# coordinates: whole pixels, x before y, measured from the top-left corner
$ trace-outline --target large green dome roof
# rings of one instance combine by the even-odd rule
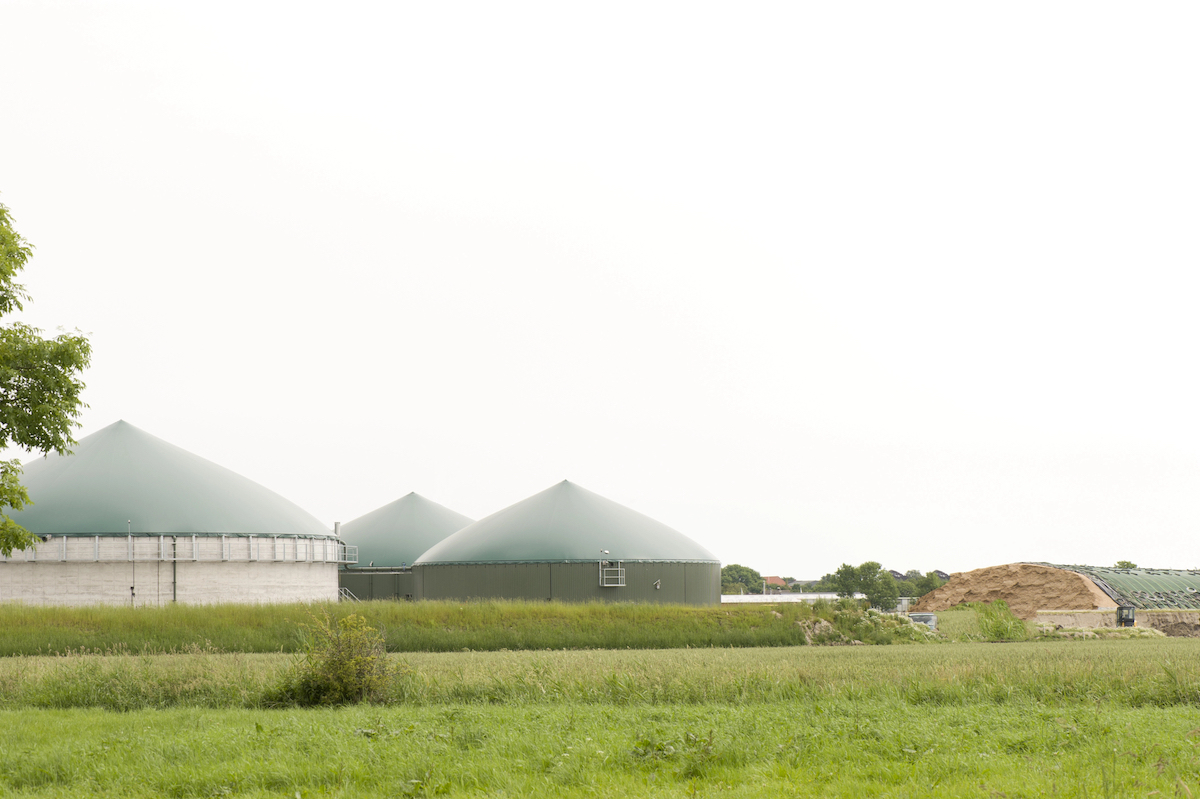
[[[22,480],[34,504],[9,516],[35,534],[125,534],[128,529],[135,533],[170,534],[294,534],[309,536],[332,536],[330,529],[298,506],[253,481],[147,433],[121,420],[78,441],[74,453],[63,457],[55,454],[26,463]]]
[[[507,563],[597,561],[603,559],[630,561],[718,562],[714,555],[679,532],[657,521],[567,481],[563,482],[465,527],[432,547],[417,559],[416,565],[476,563]]]
[[[358,546],[359,566],[391,567],[411,566],[422,553],[448,536],[472,523],[472,519],[414,493],[410,493],[403,497],[342,525],[341,534],[346,543]]]

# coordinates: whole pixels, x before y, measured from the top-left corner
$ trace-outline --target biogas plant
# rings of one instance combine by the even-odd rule
[[[25,467],[23,482],[34,504],[9,516],[43,540],[38,546],[0,559],[0,601],[64,605],[108,604],[161,605],[175,601],[194,604],[225,602],[257,603],[335,600],[338,595],[338,567],[356,562],[356,554],[319,520],[288,500],[242,476],[166,442],[121,420],[79,441],[73,454],[34,460]]]
[[[662,523],[565,480],[537,494],[475,522],[414,494],[343,525],[345,541],[357,543],[363,555],[357,568],[348,566],[342,573],[342,586],[359,598],[449,599],[504,599],[666,603],[700,605],[720,604],[720,563],[714,555],[689,538]]]
[[[0,558],[0,601],[65,605],[333,601],[341,596],[365,599],[499,599],[668,603],[716,606],[720,601],[720,563],[713,554],[674,529],[566,480],[477,522],[413,493],[332,530],[297,505],[246,478],[120,421],[80,440],[73,454],[34,460],[25,467],[24,484],[34,504],[9,516],[42,540],[36,547]]]

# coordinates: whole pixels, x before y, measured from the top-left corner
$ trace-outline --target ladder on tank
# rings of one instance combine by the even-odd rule
[[[623,587],[626,585],[625,578],[625,571],[622,560],[614,562],[601,560],[599,563],[599,583],[600,587]]]

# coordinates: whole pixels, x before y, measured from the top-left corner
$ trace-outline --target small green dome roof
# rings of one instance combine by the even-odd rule
[[[333,537],[330,529],[303,509],[253,481],[147,433],[121,420],[79,440],[72,455],[62,456],[55,454],[26,463],[22,480],[33,504],[9,516],[34,534],[125,534],[128,529],[135,533],[170,534],[283,534]]]
[[[472,523],[472,519],[414,493],[409,493],[403,497],[342,525],[341,534],[345,543],[359,546],[358,566],[392,567],[411,566],[422,553],[448,536]]]
[[[564,480],[548,489],[465,527],[432,547],[417,559],[416,565],[480,563],[575,562],[606,559],[628,561],[719,562],[714,555],[679,532],[646,516]]]

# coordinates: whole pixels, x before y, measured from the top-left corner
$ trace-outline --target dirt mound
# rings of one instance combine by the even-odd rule
[[[1091,610],[1116,607],[1116,602],[1103,593],[1090,579],[1077,573],[1055,568],[1030,564],[1018,563],[985,568],[963,573],[954,573],[946,584],[921,598],[910,611],[933,612],[945,610],[965,602],[989,602],[1004,600],[1019,618],[1033,620],[1038,610]]]

